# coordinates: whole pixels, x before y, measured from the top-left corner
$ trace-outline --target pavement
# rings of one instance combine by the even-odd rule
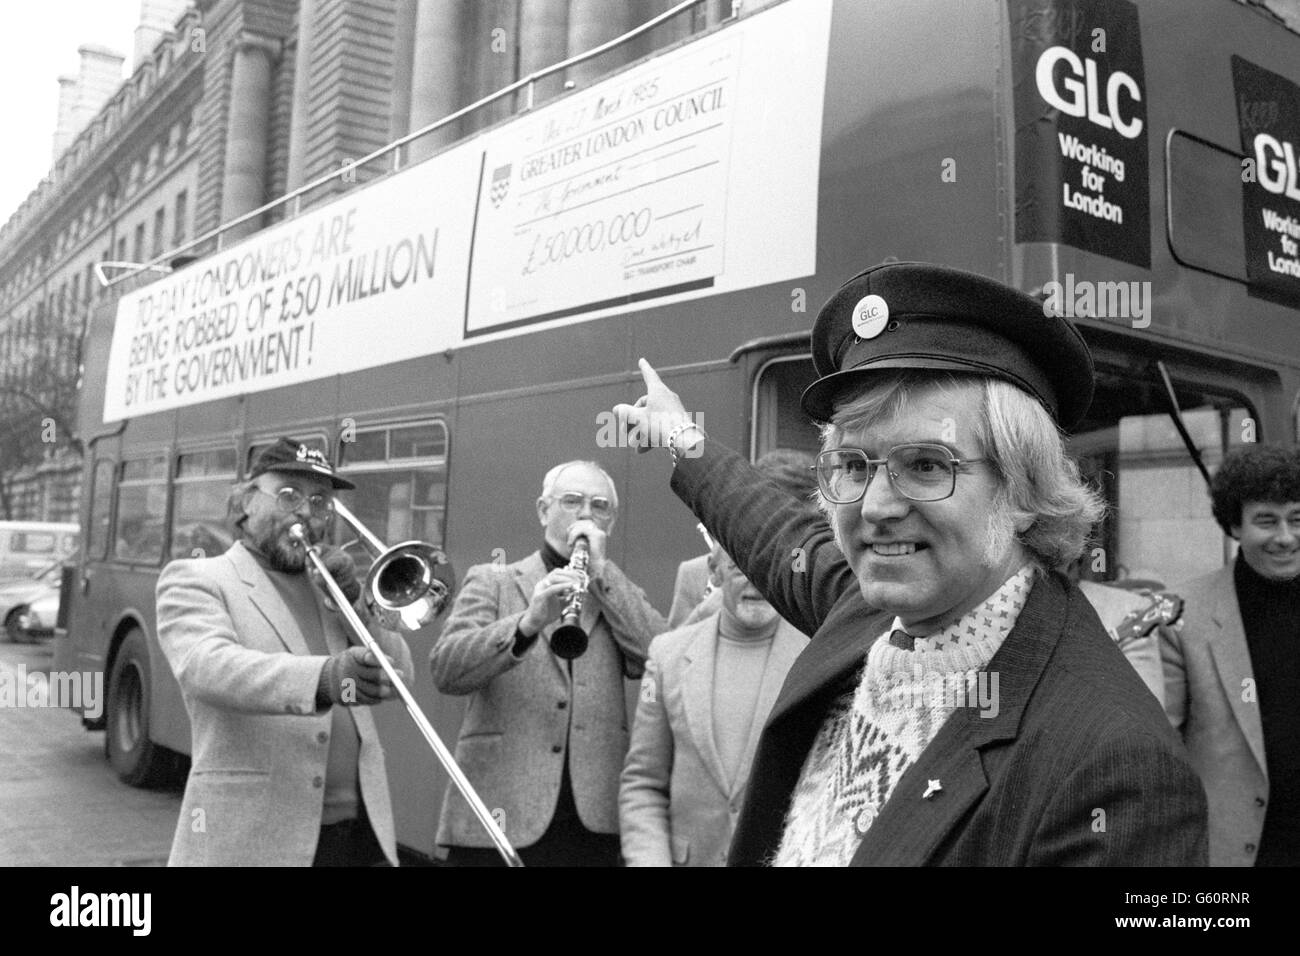
[[[104,753],[104,732],[84,730],[76,712],[52,707],[17,707],[0,702],[0,866],[162,866],[166,861],[180,809],[182,790],[140,790],[121,783],[110,768]],[[0,673],[0,681],[7,680],[11,689],[18,674],[48,674],[52,656],[52,642],[30,645],[0,643]]]

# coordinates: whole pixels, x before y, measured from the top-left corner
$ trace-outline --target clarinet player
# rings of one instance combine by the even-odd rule
[[[613,866],[619,864],[618,785],[629,738],[624,681],[641,677],[650,639],[666,629],[666,621],[606,554],[607,537],[617,519],[618,497],[612,478],[595,462],[571,461],[552,468],[546,475],[535,507],[543,538],[540,548],[512,565],[486,564],[471,567],[430,656],[434,683],[442,693],[471,696],[455,750],[456,760],[528,866]],[[449,788],[442,806],[437,839],[452,865],[501,865],[500,858],[460,794]],[[586,651],[570,660],[556,654],[550,640],[583,577],[586,584],[579,624],[588,636]],[[586,574],[569,566],[577,538],[587,540]]]

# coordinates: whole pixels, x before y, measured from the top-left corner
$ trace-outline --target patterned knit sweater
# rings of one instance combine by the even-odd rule
[[[1032,585],[1033,567],[1026,564],[979,606],[938,633],[914,639],[913,649],[905,649],[905,642],[889,638],[902,627],[900,621],[871,644],[857,688],[831,709],[806,759],[788,811],[782,840],[772,864],[779,866],[844,866],[850,862],[859,844],[899,781],[958,707],[987,704],[989,681],[980,686],[977,678],[1015,624]]]

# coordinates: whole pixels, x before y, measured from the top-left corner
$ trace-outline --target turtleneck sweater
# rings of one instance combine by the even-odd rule
[[[751,731],[762,682],[779,620],[775,618],[769,623],[757,628],[747,627],[724,608],[718,615],[718,640],[716,646],[713,695],[713,730],[715,743],[726,778],[727,787],[732,788],[741,769]]]
[[[1300,578],[1281,581],[1266,578],[1255,571],[1239,552],[1234,568],[1234,578],[1262,725],[1268,786],[1268,801],[1256,862],[1256,866],[1300,866]]]

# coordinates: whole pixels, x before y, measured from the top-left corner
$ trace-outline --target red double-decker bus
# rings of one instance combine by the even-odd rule
[[[532,505],[547,467],[575,457],[598,459],[618,481],[621,510],[611,538],[612,556],[666,609],[677,562],[701,551],[693,518],[669,492],[665,465],[633,463],[602,413],[640,391],[636,357],[648,356],[716,439],[756,456],[773,447],[816,448],[817,435],[796,404],[812,373],[807,340],[818,306],[849,276],[888,257],[934,261],[986,274],[1036,293],[1078,322],[1097,359],[1097,398],[1069,444],[1112,504],[1084,572],[1095,579],[1181,579],[1224,562],[1228,545],[1209,514],[1201,469],[1242,441],[1295,441],[1300,390],[1300,185],[1300,37],[1262,8],[1226,0],[1002,0],[878,2],[789,0],[762,7],[546,103],[225,247],[212,234],[187,245],[200,258],[162,279],[125,281],[92,322],[81,414],[86,451],[80,561],[67,582],[55,667],[108,675],[107,751],[115,769],[134,784],[159,780],[181,768],[191,737],[179,690],[156,643],[153,588],[167,560],[227,547],[226,498],[262,444],[287,434],[322,449],[359,487],[344,500],[382,540],[424,539],[444,547],[455,567],[517,560],[537,547]],[[379,708],[402,848],[430,857],[445,778],[401,708]],[[454,739],[464,702],[437,694],[424,668],[412,690],[444,739]],[[437,625],[409,637],[417,662],[427,659]],[[405,140],[367,161],[391,168]],[[299,194],[272,205],[295,210]]]

